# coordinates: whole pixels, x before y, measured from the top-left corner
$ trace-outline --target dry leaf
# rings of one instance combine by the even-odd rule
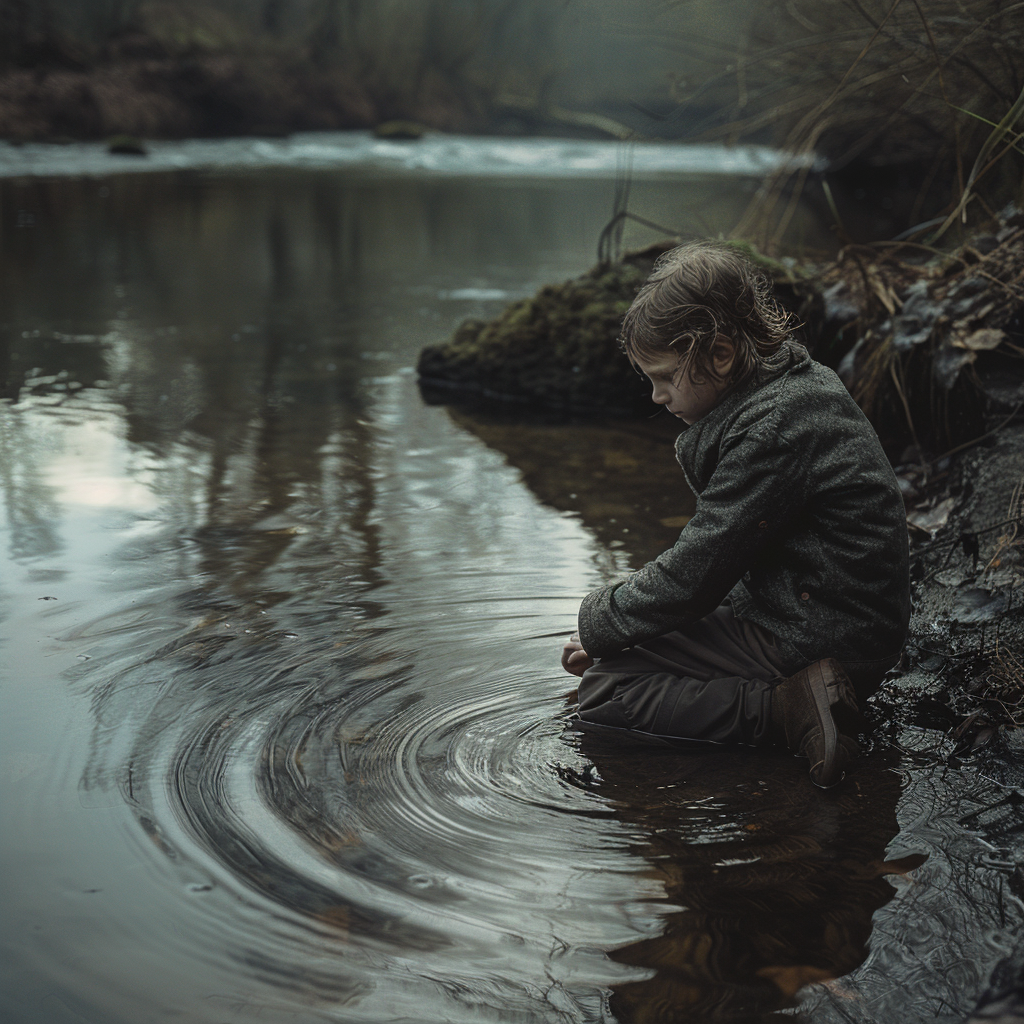
[[[835,980],[834,972],[809,965],[779,966],[764,966],[756,972],[758,976],[770,981],[788,998],[792,998],[800,989],[809,984]]]
[[[910,526],[933,535],[945,525],[954,506],[955,498],[947,498],[930,510],[915,510],[907,515],[907,521]]]
[[[993,328],[983,328],[974,331],[966,336],[962,335],[955,337],[952,341],[953,346],[971,351],[989,351],[994,349],[1006,339],[1005,331]]]

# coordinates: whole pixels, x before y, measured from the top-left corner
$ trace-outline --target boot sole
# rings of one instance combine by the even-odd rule
[[[839,737],[829,701],[829,693],[823,675],[819,670],[817,678],[818,685],[813,685],[809,678],[804,681],[805,691],[813,702],[821,731],[824,747],[822,760],[810,766],[810,775],[812,783],[820,788],[827,789],[841,782],[844,776],[839,759]]]
[[[869,724],[861,713],[852,685],[842,666],[832,658],[824,663],[830,668],[833,675],[833,682],[824,684],[830,704],[830,714],[840,734],[850,740],[856,746],[855,738],[859,733],[869,731]]]

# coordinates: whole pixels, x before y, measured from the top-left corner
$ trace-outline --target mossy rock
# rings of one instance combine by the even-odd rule
[[[115,135],[107,141],[107,149],[109,153],[117,155],[144,156],[149,155],[143,141],[133,136],[127,135]]]
[[[448,402],[498,399],[579,414],[652,415],[649,386],[633,369],[617,344],[623,317],[659,257],[678,243],[674,240],[665,240],[628,255],[618,264],[600,264],[580,277],[558,285],[544,286],[534,297],[512,304],[494,321],[466,320],[449,342],[423,348],[417,368],[424,396],[429,401]],[[800,340],[809,341],[822,330],[822,298],[808,268],[770,259],[745,242],[732,242],[773,280],[777,299],[806,327]]]
[[[421,139],[429,130],[423,125],[416,122],[404,120],[390,120],[379,124],[372,129],[374,136],[381,139],[404,141],[415,141]]]
[[[516,302],[494,321],[466,320],[448,342],[423,348],[417,368],[427,400],[496,399],[576,412],[625,414],[651,411],[648,390],[617,345],[624,314],[650,272],[654,256],[645,252],[614,265],[599,265],[582,276],[559,285],[544,286],[534,297]]]

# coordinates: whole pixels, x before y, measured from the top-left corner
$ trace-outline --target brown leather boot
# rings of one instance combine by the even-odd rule
[[[824,659],[809,666],[778,684],[772,694],[771,717],[773,732],[793,753],[807,756],[810,761],[810,776],[813,783],[822,788],[829,788],[843,780],[845,763],[859,751],[856,740],[840,731],[840,725],[852,729],[861,719],[852,687],[841,665],[833,659]]]

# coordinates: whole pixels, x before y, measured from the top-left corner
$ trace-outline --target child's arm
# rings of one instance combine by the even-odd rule
[[[625,580],[593,592],[584,599],[579,615],[580,633],[589,655],[604,657],[670,631],[715,609],[754,562],[780,537],[804,502],[806,481],[801,468],[802,454],[787,442],[777,424],[770,419],[757,425],[738,423],[731,437],[724,441],[716,469],[698,499],[696,511],[674,546]]]

